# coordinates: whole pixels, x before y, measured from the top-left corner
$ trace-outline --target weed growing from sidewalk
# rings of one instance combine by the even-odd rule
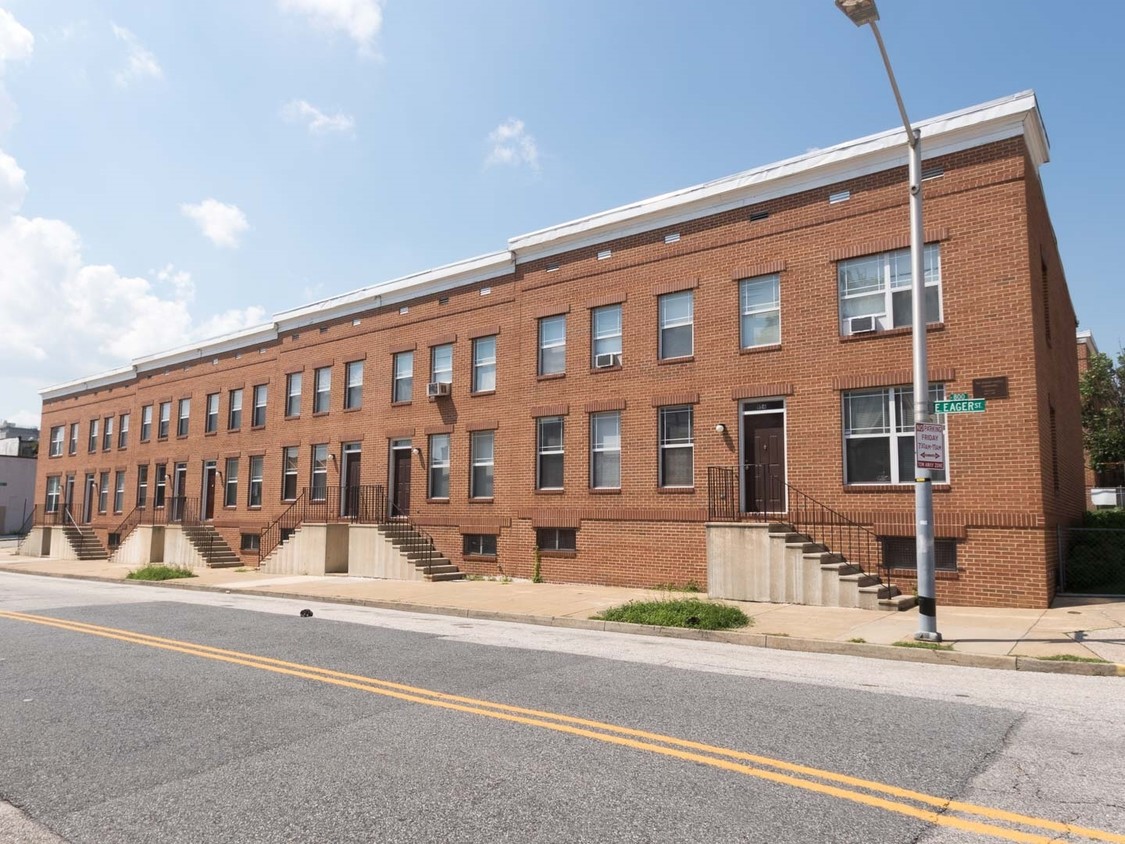
[[[941,651],[953,651],[953,645],[934,642],[922,641],[912,641],[900,641],[892,643],[894,647],[914,648]]]
[[[855,637],[857,638],[852,638],[847,641],[853,643],[866,643],[865,639],[861,637]]]
[[[678,627],[713,630],[743,627],[751,624],[751,619],[737,607],[693,598],[656,601],[632,601],[620,606],[610,608],[594,616],[593,619],[669,627]]]
[[[696,581],[690,580],[683,584],[671,583],[673,582],[657,584],[650,588],[656,591],[694,593],[701,593],[702,589]]]
[[[172,579],[197,577],[189,568],[178,566],[170,566],[159,564],[151,564],[131,571],[126,575],[127,579],[150,581],[160,581]]]
[[[1109,664],[1108,660],[1096,657],[1088,657],[1069,654],[1055,654],[1055,655],[1035,657],[1032,658],[1048,661],[1057,661],[1086,663]]]

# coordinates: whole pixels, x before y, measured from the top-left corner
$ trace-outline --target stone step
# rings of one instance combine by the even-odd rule
[[[458,567],[446,558],[442,558],[434,561],[432,565],[416,564],[416,570],[423,572],[430,572],[435,573],[453,571],[459,571]]]
[[[456,571],[445,573],[436,573],[429,575],[425,575],[425,580],[433,582],[451,581],[464,579],[465,576],[463,572],[456,570]]]

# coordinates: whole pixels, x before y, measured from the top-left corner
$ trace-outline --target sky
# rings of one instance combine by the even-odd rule
[[[267,321],[277,311],[505,247],[509,237],[898,126],[899,117],[874,40],[825,0],[567,0],[0,0],[0,418],[37,425],[44,387],[126,365],[136,357]],[[1051,160],[1041,172],[1075,308],[1102,351],[1115,352],[1125,340],[1125,279],[1114,252],[1123,235],[1125,88],[1125,1],[1086,0],[1061,7],[1056,0],[879,0],[880,24],[911,119],[920,120],[1027,89],[1036,90],[1051,143]]]

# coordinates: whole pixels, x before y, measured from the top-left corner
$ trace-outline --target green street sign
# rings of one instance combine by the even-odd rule
[[[952,394],[946,400],[933,402],[933,413],[938,414],[961,413],[982,413],[986,411],[986,399],[972,399],[967,394]]]

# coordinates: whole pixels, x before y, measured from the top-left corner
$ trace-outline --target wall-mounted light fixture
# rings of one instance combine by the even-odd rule
[[[417,456],[421,456],[422,454],[422,449],[419,447],[414,447],[412,450],[415,455]]]
[[[727,430],[726,426],[722,423],[715,424],[715,431],[720,434],[725,434]]]

